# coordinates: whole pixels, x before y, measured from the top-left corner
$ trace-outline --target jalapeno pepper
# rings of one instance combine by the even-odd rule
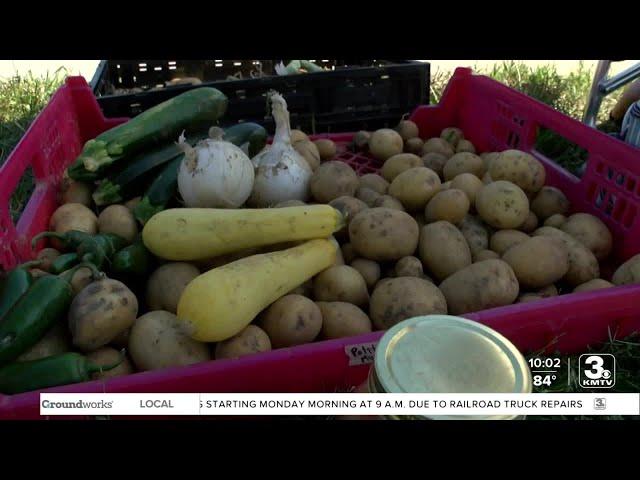
[[[102,275],[91,263],[82,263],[58,276],[49,275],[38,278],[13,306],[0,324],[0,366],[10,362],[26,351],[41,339],[57,320],[65,315],[71,303],[73,296],[73,292],[70,282],[76,270],[82,267],[86,267],[90,269],[96,278]]]
[[[93,263],[97,268],[101,268],[105,262],[110,262],[112,258],[118,250],[124,248],[127,244],[126,240],[117,235],[108,233],[92,236],[84,240],[77,248],[77,252],[83,261]]]
[[[0,321],[19,299],[23,294],[27,292],[29,288],[34,282],[33,275],[29,272],[29,268],[42,264],[41,261],[31,261],[20,265],[8,273],[5,279],[0,295]]]
[[[106,366],[102,366],[91,363],[85,356],[74,352],[69,352],[36,360],[23,362],[16,362],[0,368],[0,392],[6,394],[14,394],[57,386],[88,381],[93,373],[111,370],[121,364],[124,358],[122,354],[118,362]]]
[[[64,233],[46,231],[38,234],[33,237],[31,242],[32,248],[35,248],[37,242],[44,238],[55,238],[61,242],[65,248],[73,250],[77,249],[80,244],[88,238],[92,237],[93,235],[89,233],[77,230],[71,230]]]
[[[59,274],[71,268],[80,262],[80,258],[77,253],[66,253],[68,254],[63,254],[58,257],[52,262],[49,272],[55,275]]]
[[[114,255],[111,266],[112,271],[123,274],[129,274],[141,276],[146,274],[150,269],[152,261],[152,257],[150,253],[143,243],[141,236],[138,236],[133,244],[120,250]]]

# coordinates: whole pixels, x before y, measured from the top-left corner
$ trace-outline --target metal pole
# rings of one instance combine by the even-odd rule
[[[600,60],[597,66],[594,78],[589,95],[587,107],[582,121],[589,126],[594,127],[596,118],[603,98],[603,94],[600,89],[600,83],[606,76],[610,68],[611,62],[610,60]]]

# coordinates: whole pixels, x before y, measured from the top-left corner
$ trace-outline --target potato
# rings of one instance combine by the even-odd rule
[[[387,182],[392,182],[397,176],[406,170],[416,167],[422,167],[423,163],[420,157],[414,154],[408,153],[401,153],[388,158],[384,163],[381,170],[381,174]]]
[[[517,230],[508,229],[502,230],[496,232],[491,236],[489,244],[491,250],[497,253],[501,256],[509,249],[513,246],[528,240],[531,237],[523,232]]]
[[[142,198],[141,196],[138,196],[131,199],[124,203],[124,206],[129,209],[130,212],[133,213],[138,204],[141,202]]]
[[[367,204],[361,200],[351,196],[342,196],[330,201],[328,204],[340,211],[344,217],[345,223],[344,231],[347,231],[350,222],[359,212],[369,208]]]
[[[327,238],[327,239],[333,243],[336,249],[336,259],[333,265],[336,266],[345,265],[344,257],[342,256],[342,252],[340,246],[340,244],[336,239],[333,235]],[[305,241],[297,241],[299,242],[295,242],[292,246],[296,246],[305,243]]]
[[[356,257],[356,254],[354,250],[353,245],[349,242],[347,243],[342,244],[341,249],[342,255],[344,260],[346,264],[350,264]]]
[[[370,304],[370,313],[373,324],[377,330],[385,330],[402,321],[416,316],[434,314],[447,314],[447,303],[441,291],[433,284],[423,279],[414,277],[399,277],[379,281],[372,294]]]
[[[306,205],[306,203],[300,200],[292,199],[294,200],[288,200],[280,202],[276,204],[275,204],[273,208],[283,208],[295,206],[302,206]]]
[[[460,223],[468,213],[470,205],[469,200],[465,193],[461,190],[450,188],[436,194],[427,204],[425,210],[425,217],[427,222],[446,221],[456,224]]]
[[[122,205],[110,205],[101,212],[98,218],[98,228],[100,233],[110,233],[115,234],[125,239],[128,243],[132,243],[138,233],[138,227],[135,218],[129,209]]]
[[[440,221],[424,226],[420,232],[419,251],[419,255],[421,260],[428,269],[440,282],[457,271],[466,267],[472,263],[471,251],[462,233],[451,223],[444,221]]]
[[[318,306],[310,299],[300,295],[287,295],[282,297],[268,307],[262,316],[261,327],[268,335],[273,348],[283,348],[312,342],[320,333],[322,326],[322,315]]]
[[[513,229],[517,228],[523,224],[527,218],[529,213],[529,201],[526,195],[522,189],[513,183],[506,181],[495,181],[482,187],[476,196],[475,206],[478,213],[483,221],[496,228],[503,229]]]
[[[534,293],[526,293],[521,295],[517,298],[517,299],[515,303],[526,303],[534,301],[539,301],[544,299],[545,298],[541,296]]]
[[[128,345],[131,328],[129,328],[119,333],[109,344],[119,349],[128,348]]]
[[[537,290],[536,294],[545,298],[556,296],[558,296],[558,291],[556,286],[552,284]]]
[[[454,127],[450,127],[443,129],[439,137],[442,138],[451,144],[455,148],[460,140],[464,139],[464,135],[461,129]]]
[[[368,149],[368,144],[371,137],[371,133],[361,130],[356,133],[353,138],[353,145],[357,151],[363,151]]]
[[[543,225],[546,226],[558,228],[558,229],[566,222],[567,218],[565,215],[559,214],[554,214],[545,220]]]
[[[415,137],[416,138],[411,138],[405,141],[403,151],[406,153],[410,153],[418,155],[421,155],[424,143],[422,139]]]
[[[558,229],[551,227],[542,227],[533,232],[534,236],[544,235],[558,238],[563,241],[569,252],[569,270],[563,279],[572,286],[576,286],[596,278],[600,277],[600,270],[598,262],[594,254],[586,247],[568,234]]]
[[[130,331],[128,349],[132,360],[137,369],[141,371],[146,371],[193,364],[210,360],[210,354],[207,344],[191,339],[183,330],[182,325],[173,313],[161,310],[155,310],[147,313],[136,319]]]
[[[472,254],[473,262],[473,263],[477,263],[485,260],[492,259],[497,259],[501,258],[499,254],[491,250],[480,250]]]
[[[574,293],[591,291],[609,288],[616,286],[614,284],[603,279],[597,278],[584,283],[575,287],[573,291]]]
[[[41,261],[39,268],[45,271],[49,271],[52,263],[61,253],[57,250],[53,248],[44,248],[39,251],[35,259]]]
[[[389,186],[389,182],[379,175],[370,173],[359,177],[359,187],[364,187],[369,188],[374,191],[381,195],[386,194]]]
[[[120,364],[114,368],[100,372],[94,372],[90,377],[95,380],[111,378],[128,375],[134,373],[134,371],[129,359],[116,349],[109,347],[103,347],[86,355],[86,359],[92,364],[97,366],[108,367],[116,363],[120,362]]]
[[[146,302],[151,310],[165,310],[176,314],[178,303],[184,289],[189,282],[200,275],[200,270],[191,264],[182,262],[169,262],[157,268],[150,276],[147,283],[146,296]]]
[[[371,320],[360,308],[352,304],[343,302],[316,302],[321,311],[323,320],[322,327],[322,337],[326,339],[331,339],[351,337],[371,332],[372,328]]]
[[[238,358],[245,356],[269,351],[272,349],[270,340],[266,332],[256,325],[248,325],[245,329],[233,337],[224,341],[217,343],[215,350],[215,359]]]
[[[314,171],[320,166],[321,160],[320,154],[318,148],[315,143],[308,140],[300,140],[292,144],[294,148],[307,162],[312,171]]]
[[[365,281],[366,285],[370,290],[377,283],[381,276],[381,271],[380,267],[378,263],[374,261],[362,258],[355,258],[350,264],[351,267],[358,271]]]
[[[419,137],[419,130],[417,125],[413,121],[409,120],[401,120],[395,129],[400,135],[405,142],[410,139],[414,138]]]
[[[512,304],[518,296],[519,288],[518,281],[512,268],[505,261],[498,259],[491,259],[472,264],[448,277],[440,285],[440,289],[445,297],[450,314],[457,315]]]
[[[387,208],[396,210],[404,212],[405,210],[401,202],[397,199],[389,195],[382,195],[376,199],[373,203],[372,208]]]
[[[436,173],[441,179],[444,177],[443,172],[444,167],[448,159],[445,155],[436,152],[433,152],[422,155],[421,159],[425,167],[430,169]]]
[[[355,195],[356,198],[362,201],[370,207],[373,207],[374,202],[378,199],[381,195],[372,189],[367,187],[359,187],[356,192]]]
[[[538,226],[538,219],[536,215],[532,212],[530,211],[525,221],[521,226],[520,224],[519,230],[520,230],[526,233],[530,233],[534,231]]]
[[[403,151],[403,140],[399,133],[394,130],[385,128],[376,131],[372,134],[369,140],[369,151],[377,160],[385,161],[389,158]]]
[[[480,157],[470,152],[460,152],[462,153],[457,153],[449,158],[444,166],[443,171],[444,179],[447,181],[452,180],[457,176],[463,173],[471,173],[480,179],[484,174],[484,163]]]
[[[551,186],[543,186],[537,194],[531,203],[531,209],[539,219],[543,221],[556,214],[566,215],[569,211],[570,207],[570,202],[561,190]]]
[[[355,268],[345,265],[340,266],[333,266],[323,271],[316,276],[313,281],[314,289],[314,298],[319,301],[340,301],[354,304],[360,306],[366,305],[369,299],[367,285],[362,275]]]
[[[313,174],[310,180],[310,190],[314,198],[321,203],[327,203],[334,199],[345,195],[349,196],[353,196],[358,188],[359,182],[357,175],[353,169],[346,163],[339,161],[329,161],[322,164]]]
[[[61,354],[72,350],[70,335],[66,327],[63,323],[59,322],[52,326],[39,341],[19,356],[15,361],[20,362],[37,360],[51,356]]]
[[[599,261],[604,260],[611,252],[613,240],[611,233],[605,224],[598,218],[592,215],[585,213],[577,213],[568,217],[567,221],[559,229],[569,234],[584,245],[591,250]]]
[[[465,139],[461,139],[456,146],[456,153],[467,152],[476,154],[476,149],[474,145],[470,141]]]
[[[434,137],[429,139],[425,141],[423,147],[422,154],[425,155],[429,153],[438,153],[443,155],[448,158],[454,155],[454,149],[449,142],[441,138]]]
[[[79,292],[73,300],[68,313],[68,321],[73,343],[78,348],[84,351],[93,351],[111,342],[117,335],[131,326],[136,318],[138,310],[138,302],[136,297],[126,285],[119,281],[112,279],[103,279],[91,283]]]
[[[292,145],[300,141],[309,141],[307,134],[302,131],[298,129],[293,129],[292,131],[291,129],[290,140]]]
[[[617,268],[612,277],[612,283],[615,285],[623,285],[640,283],[640,253],[630,258]]]
[[[474,205],[477,192],[483,187],[483,182],[478,177],[471,173],[461,173],[453,178],[450,188],[463,191],[467,196],[472,207]]]
[[[313,142],[317,148],[319,153],[321,161],[326,161],[332,159],[336,155],[337,151],[336,145],[332,140],[328,139],[318,139]]]
[[[517,185],[524,191],[533,193],[537,192],[543,187],[546,177],[546,173],[543,165],[533,156],[525,152],[512,149],[501,152],[497,157],[492,160],[489,172],[493,181],[508,181]]]
[[[467,214],[459,224],[458,227],[467,242],[471,253],[475,254],[483,250],[487,250],[489,247],[489,233],[485,225],[477,217]]]
[[[416,257],[412,256],[406,256],[397,261],[394,268],[395,277],[412,277],[423,278],[424,276],[423,266],[421,260]]]
[[[74,296],[78,294],[88,285],[94,281],[93,272],[89,268],[83,267],[76,270],[73,275],[70,282]]]
[[[29,270],[29,272],[33,278],[34,279],[40,278],[40,277],[44,276],[51,275],[50,273],[44,270],[36,268],[33,268]]]
[[[438,192],[441,184],[440,179],[435,172],[425,167],[420,166],[408,169],[396,176],[389,187],[389,194],[399,200],[407,211],[411,211],[422,210],[430,199]]]
[[[56,209],[51,218],[49,224],[49,230],[61,234],[71,230],[76,230],[92,234],[96,234],[98,230],[98,220],[95,214],[87,207],[79,203],[69,203],[60,206]],[[58,240],[52,237],[51,243],[54,248],[61,251],[64,249],[64,245]]]
[[[74,203],[81,204],[87,207],[91,207],[92,203],[92,192],[91,188],[88,184],[71,180],[72,179],[66,179],[62,182],[62,186],[59,197],[59,204],[65,204]]]
[[[557,281],[564,277],[569,269],[568,249],[562,241],[556,238],[541,236],[537,236],[528,239],[511,247],[503,254],[502,259],[508,263],[512,268],[520,285],[527,288],[541,288]]]
[[[349,226],[349,237],[356,253],[365,258],[377,261],[397,260],[405,256],[412,255],[417,248],[419,233],[417,222],[408,213],[386,208],[372,208],[361,212],[352,220]]]
[[[490,167],[491,163],[499,154],[499,152],[486,152],[479,155],[482,159],[484,164],[485,170],[488,174]]]

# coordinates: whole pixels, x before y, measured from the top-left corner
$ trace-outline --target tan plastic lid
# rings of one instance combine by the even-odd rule
[[[531,374],[525,358],[511,342],[499,333],[482,324],[459,317],[444,315],[431,315],[412,318],[397,324],[386,332],[377,347],[374,364],[376,389],[388,393],[530,393],[532,389]],[[482,418],[500,418],[494,416]]]

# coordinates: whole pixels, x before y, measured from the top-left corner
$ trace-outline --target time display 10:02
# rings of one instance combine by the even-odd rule
[[[561,368],[561,358],[541,358],[535,357],[537,358],[529,358],[528,361],[530,368]]]

